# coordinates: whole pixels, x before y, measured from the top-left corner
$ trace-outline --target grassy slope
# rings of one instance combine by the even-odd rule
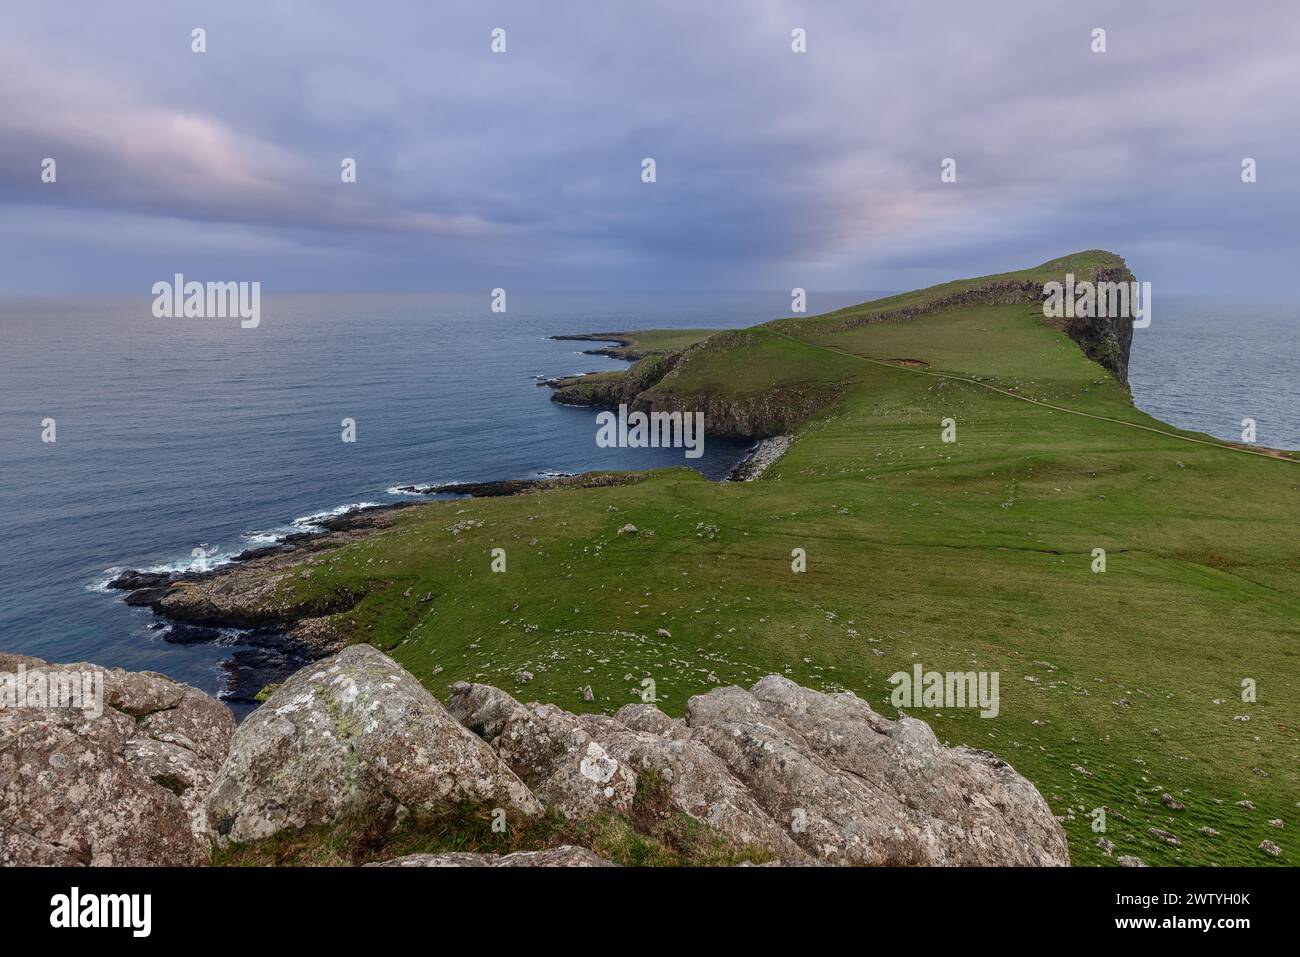
[[[1096,848],[1087,810],[1112,808],[1107,837],[1152,864],[1274,864],[1256,845],[1272,839],[1294,863],[1300,783],[1296,706],[1300,683],[1300,546],[1289,533],[1300,502],[1300,465],[1051,410],[936,373],[951,372],[1053,404],[1177,433],[1134,409],[1126,393],[1029,306],[982,306],[827,334],[817,319],[782,320],[731,342],[717,335],[683,371],[675,388],[750,390],[765,379],[842,385],[840,402],[801,430],[793,448],[759,483],[713,484],[684,469],[664,470],[635,486],[437,504],[409,512],[384,536],[318,558],[299,591],[361,587],[369,594],[347,617],[357,637],[384,647],[440,696],[453,680],[483,680],[511,689],[519,668],[536,674],[522,694],[573,710],[615,710],[653,677],[663,709],[680,714],[687,698],[720,682],[746,684],[771,671],[822,689],[850,688],[889,715],[887,676],[918,661],[932,670],[995,670],[1001,672],[1001,715],[990,721],[966,711],[917,711],[945,741],[989,748],[1033,780],[1065,822],[1076,864],[1114,863]],[[792,574],[789,554],[796,545],[808,552],[808,573]],[[490,573],[490,548],[507,548],[508,573]],[[940,420],[950,416],[959,424],[956,444],[940,442]],[[1242,704],[1240,681],[1258,680],[1259,703]],[[1108,549],[1107,573],[1089,570],[1094,547]],[[1150,836],[1151,826],[1179,834],[1178,848]],[[1052,266],[1082,272],[1091,253]],[[1178,812],[1160,805],[1166,790],[1187,806]],[[627,521],[655,535],[618,536]],[[921,359],[926,367],[866,360]]]

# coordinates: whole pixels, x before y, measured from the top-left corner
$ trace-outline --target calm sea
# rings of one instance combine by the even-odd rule
[[[598,449],[593,411],[556,406],[536,378],[626,367],[620,361],[580,354],[593,344],[549,340],[552,334],[658,327],[738,327],[787,314],[790,300],[779,293],[663,295],[529,295],[512,291],[507,314],[491,314],[486,295],[263,296],[261,327],[242,331],[236,320],[154,320],[148,298],[0,302],[0,633],[0,648],[59,661],[86,661],[163,672],[214,693],[224,689],[227,647],[162,642],[149,611],[130,608],[102,587],[116,568],[187,567],[197,546],[219,559],[310,523],[310,515],[364,503],[397,501],[393,485],[539,476],[554,472],[689,464],[719,478],[744,454],[742,444],[709,439],[703,460],[685,460],[680,450]],[[1260,443],[1300,449],[1300,361],[1296,309],[1164,305],[1150,329],[1137,332],[1132,363],[1133,388],[1140,407],[1175,424],[1237,439],[1243,416],[1257,419]],[[870,292],[814,296],[810,314],[872,298]],[[356,420],[357,442],[340,442],[341,419]],[[55,419],[57,442],[41,442],[41,421]]]

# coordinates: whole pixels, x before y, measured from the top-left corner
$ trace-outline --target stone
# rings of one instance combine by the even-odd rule
[[[737,687],[718,688],[687,702],[687,721],[693,736],[719,755],[770,816],[785,826],[797,844],[818,859],[837,864],[896,865],[1066,865],[1069,861],[1064,831],[1035,787],[990,753],[963,747],[948,749],[940,745],[928,725],[912,717],[890,722],[851,693],[827,695],[801,687],[782,676],[770,675],[747,692]]]
[[[158,674],[128,672],[87,663],[53,664],[25,656],[0,654],[0,672],[11,675],[24,668],[28,678],[62,674],[93,675],[102,689],[102,713],[70,707],[0,708],[0,865],[194,866],[209,863],[211,851],[204,814],[206,797],[236,726],[229,708],[203,693]]]
[[[505,692],[490,686],[460,682],[452,686],[448,708],[455,718],[493,747],[501,759],[520,777],[546,805],[558,808],[568,820],[584,819],[603,812],[621,813],[629,810],[636,792],[636,771],[615,759],[586,731],[577,717],[551,705],[534,704],[524,705]]]
[[[365,865],[369,867],[612,867],[616,865],[597,856],[594,852],[580,846],[565,845],[538,851],[523,851],[502,855],[462,852],[435,854],[414,854],[386,861]]]
[[[504,809],[509,817],[530,818],[542,814],[541,804],[485,743],[464,729],[414,677],[372,646],[358,644],[296,672],[240,725],[208,799],[208,822],[213,839],[222,844],[256,841],[286,830],[336,823],[360,815],[394,824],[409,815],[438,816],[465,804]]]

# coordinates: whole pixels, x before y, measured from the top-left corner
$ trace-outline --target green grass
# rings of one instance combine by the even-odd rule
[[[715,334],[718,330],[708,329],[658,329],[656,330],[643,330],[618,334],[630,339],[629,348],[636,353],[643,355],[661,354],[678,351],[701,341]]]
[[[341,590],[366,595],[343,619],[353,636],[387,650],[440,697],[455,680],[483,681],[575,711],[612,711],[640,695],[642,678],[653,678],[663,710],[680,715],[690,695],[775,672],[817,689],[851,689],[888,716],[889,675],[920,661],[928,670],[995,670],[1001,673],[1001,714],[987,721],[972,711],[914,711],[945,741],[990,749],[1035,783],[1064,822],[1076,864],[1114,864],[1096,846],[1089,811],[1112,808],[1107,838],[1151,864],[1274,864],[1257,844],[1271,839],[1294,864],[1300,799],[1300,545],[1292,532],[1300,504],[1300,464],[1202,443],[1137,411],[1124,390],[1029,306],[972,306],[831,333],[822,319],[788,320],[711,339],[664,385],[680,391],[745,394],[783,383],[835,390],[836,401],[801,429],[791,450],[760,482],[713,484],[684,468],[657,471],[637,485],[441,503],[409,510],[383,535],[311,558],[312,576],[294,580],[292,598],[311,602]],[[1099,252],[1013,275],[1035,277],[1111,262]],[[1241,703],[1242,678],[1258,681],[1258,703]],[[507,573],[489,571],[493,547],[507,549]],[[1148,834],[1151,826],[1175,832],[1183,842],[1175,848]],[[808,571],[791,573],[791,549],[807,549]],[[957,443],[940,442],[941,419],[957,422]],[[1107,550],[1107,572],[1091,572],[1092,549]],[[1019,400],[1016,395],[1114,421],[1089,418]],[[1181,812],[1161,806],[1163,791],[1187,805]],[[522,668],[536,676],[521,690],[511,676]],[[889,300],[925,301],[931,290]],[[641,534],[616,534],[629,521]]]

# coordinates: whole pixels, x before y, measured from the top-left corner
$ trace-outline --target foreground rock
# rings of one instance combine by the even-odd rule
[[[831,863],[869,865],[1068,865],[1069,859],[1064,833],[1037,789],[1005,763],[985,751],[941,746],[926,723],[909,717],[890,722],[851,693],[821,694],[774,675],[760,680],[749,693],[737,687],[719,688],[688,701],[686,722],[695,738],[713,750],[773,818],[786,825],[793,840],[814,857]]]
[[[206,818],[206,797],[235,729],[230,709],[201,692],[160,675],[128,672],[84,663],[54,665],[29,657],[0,653],[0,674],[23,677],[29,689],[45,685],[55,674],[75,681],[87,694],[79,702],[90,707],[0,707],[0,865],[52,865],[153,866],[206,864],[210,855]],[[93,688],[102,688],[102,713],[96,714]],[[52,704],[73,704],[68,694],[55,694]]]
[[[541,814],[543,806],[486,744],[458,724],[415,678],[370,645],[356,645],[297,672],[240,726],[208,799],[208,817],[213,839],[219,843],[256,841],[283,831],[342,822],[357,815],[394,824],[408,815],[438,815],[465,803],[504,808],[508,819],[520,820]]]
[[[615,866],[586,848],[568,845],[537,851],[525,851],[502,855],[471,853],[416,854],[366,865],[372,867],[610,867]]]
[[[648,704],[625,707],[614,717],[572,715],[550,705],[523,705],[498,688],[460,683],[452,688],[450,711],[490,743],[544,801],[558,805],[570,819],[628,808],[638,774],[653,773],[663,793],[654,796],[668,810],[690,815],[734,843],[763,849],[784,860],[812,859],[835,864],[884,865],[1064,865],[1070,863],[1064,833],[1036,788],[987,751],[941,747],[926,723],[910,718],[890,722],[852,694],[824,695],[771,675],[748,691],[731,686],[689,700],[686,721],[671,719]]]
[[[502,809],[511,832],[527,836],[529,823],[549,808],[573,822],[614,815],[654,841],[678,830],[681,814],[699,821],[702,843],[679,849],[683,859],[744,849],[785,864],[934,865],[1064,865],[1069,861],[1063,832],[1035,787],[987,751],[943,747],[919,719],[887,720],[851,693],[822,694],[773,675],[748,690],[726,686],[689,700],[685,719],[673,719],[649,704],[627,705],[615,715],[575,715],[549,704],[525,704],[491,685],[453,685],[449,711],[395,662],[369,645],[354,645],[293,675],[236,731],[229,710],[208,696],[160,676],[109,670],[93,665],[50,666],[36,659],[0,654],[0,675],[25,671],[27,684],[53,671],[87,674],[102,685],[103,714],[74,707],[61,690],[53,703],[0,708],[0,864],[190,865],[209,862],[212,844],[248,843],[303,829],[364,825],[365,840],[379,840],[403,823]],[[606,862],[582,847],[564,846],[505,855],[421,854],[384,862],[388,866],[603,866]]]
[[[597,715],[574,716],[552,705],[521,704],[504,691],[486,685],[459,683],[453,686],[448,708],[470,729],[483,736],[548,805],[556,805],[571,821],[603,812],[628,812],[637,793],[638,773],[652,773],[662,793],[654,796],[665,810],[683,813],[704,823],[728,841],[795,858],[806,856],[756,802],[716,755],[652,705],[631,706],[614,718]]]
[[[578,718],[554,706],[534,704],[525,707],[504,691],[486,685],[459,683],[453,686],[449,704],[450,712],[470,729],[490,742],[502,759],[521,777],[546,804],[555,806],[570,820],[589,817],[604,810],[615,813],[628,811],[636,794],[637,780],[634,769],[614,758],[583,726]]]

